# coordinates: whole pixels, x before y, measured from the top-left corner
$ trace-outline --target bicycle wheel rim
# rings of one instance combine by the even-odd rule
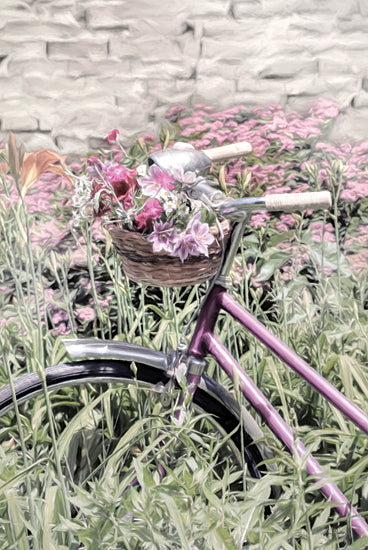
[[[133,367],[128,363],[94,360],[60,365],[46,369],[46,384],[49,391],[68,389],[76,386],[79,390],[86,384],[99,385],[114,382],[114,389],[116,384],[129,385],[134,389],[134,384],[138,385],[139,389],[144,388],[155,391],[170,381],[168,374],[163,370],[154,368],[150,366],[138,364]],[[236,440],[240,419],[235,417],[233,411],[229,415],[229,409],[216,394],[217,390],[216,384],[211,381],[207,380],[208,384],[211,388],[210,392],[205,389],[198,389],[195,398],[195,406],[199,413],[203,410],[207,414],[216,415],[220,420],[219,425],[224,433],[231,433],[238,447],[240,439]],[[26,408],[34,401],[38,403],[40,398],[44,398],[42,383],[37,374],[33,373],[15,381],[14,388],[19,406],[22,402]],[[258,449],[248,439],[245,461],[252,475],[259,477],[260,473],[256,465],[261,459]],[[13,403],[12,390],[10,386],[0,389],[0,414],[9,409]],[[10,437],[13,427],[8,425],[2,428],[3,440]],[[22,480],[22,491],[27,492]],[[87,482],[84,482],[84,488],[90,481],[87,475]],[[21,445],[17,445],[18,451],[21,452]],[[56,410],[54,401],[51,406]],[[21,407],[20,415],[24,414]],[[40,407],[35,411],[39,413]],[[138,453],[143,451],[138,449]],[[43,494],[42,498],[46,498]]]

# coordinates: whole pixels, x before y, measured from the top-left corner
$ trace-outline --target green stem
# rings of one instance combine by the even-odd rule
[[[2,356],[6,367],[9,383],[11,390],[12,398],[16,419],[18,429],[21,448],[25,469],[29,465],[23,430],[14,384],[13,378],[9,362],[7,356],[6,350],[4,348],[3,340],[1,339]],[[27,496],[29,503],[30,516],[32,525],[36,527],[36,517],[33,502],[32,490],[31,483],[29,476],[26,476],[25,482],[26,484]],[[34,536],[35,548],[39,548],[37,537]]]

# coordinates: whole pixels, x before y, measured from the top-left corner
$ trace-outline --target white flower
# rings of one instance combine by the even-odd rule
[[[89,219],[89,216],[87,212],[87,208],[91,203],[92,181],[90,180],[88,175],[83,175],[79,177],[74,177],[75,182],[74,193],[72,197],[73,213],[73,220],[72,224],[74,227],[78,227],[83,219]]]
[[[178,209],[180,205],[183,201],[182,197],[183,193],[178,193],[175,191],[166,190],[162,190],[160,197],[166,215],[170,215],[173,212]]]
[[[147,176],[147,169],[146,165],[142,164],[137,167],[137,175],[143,177]]]

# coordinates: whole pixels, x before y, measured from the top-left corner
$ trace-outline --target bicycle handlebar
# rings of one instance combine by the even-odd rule
[[[272,194],[260,197],[239,199],[235,200],[224,200],[219,206],[218,210],[220,214],[227,218],[235,220],[244,218],[247,212],[257,210],[262,210],[288,212],[299,211],[310,209],[326,209],[330,207],[332,202],[330,191],[322,191],[320,192],[292,193],[276,194]]]
[[[332,203],[330,191],[323,191],[319,192],[293,193],[276,194],[265,195],[265,206],[268,211],[286,211],[288,212],[297,210],[318,209],[326,209],[330,208]]]
[[[225,160],[244,156],[248,154],[252,151],[252,147],[249,143],[244,141],[228,145],[210,149],[205,149],[201,151],[212,161]]]
[[[259,197],[251,197],[239,199],[230,199],[225,196],[223,192],[214,186],[214,182],[212,182],[203,178],[193,187],[186,191],[195,198],[200,199],[222,215],[227,218],[234,220],[239,220],[244,218],[247,212],[257,210],[279,211],[284,212],[300,211],[310,209],[327,209],[331,207],[332,201],[330,192],[328,191],[297,193],[292,193],[272,194]]]

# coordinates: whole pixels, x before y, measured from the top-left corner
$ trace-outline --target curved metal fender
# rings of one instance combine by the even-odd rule
[[[74,359],[90,358],[95,359],[118,359],[126,361],[141,362],[154,367],[168,370],[168,358],[163,352],[152,350],[143,346],[112,340],[101,340],[90,338],[84,339],[63,339],[62,341],[66,348],[70,356]]]

